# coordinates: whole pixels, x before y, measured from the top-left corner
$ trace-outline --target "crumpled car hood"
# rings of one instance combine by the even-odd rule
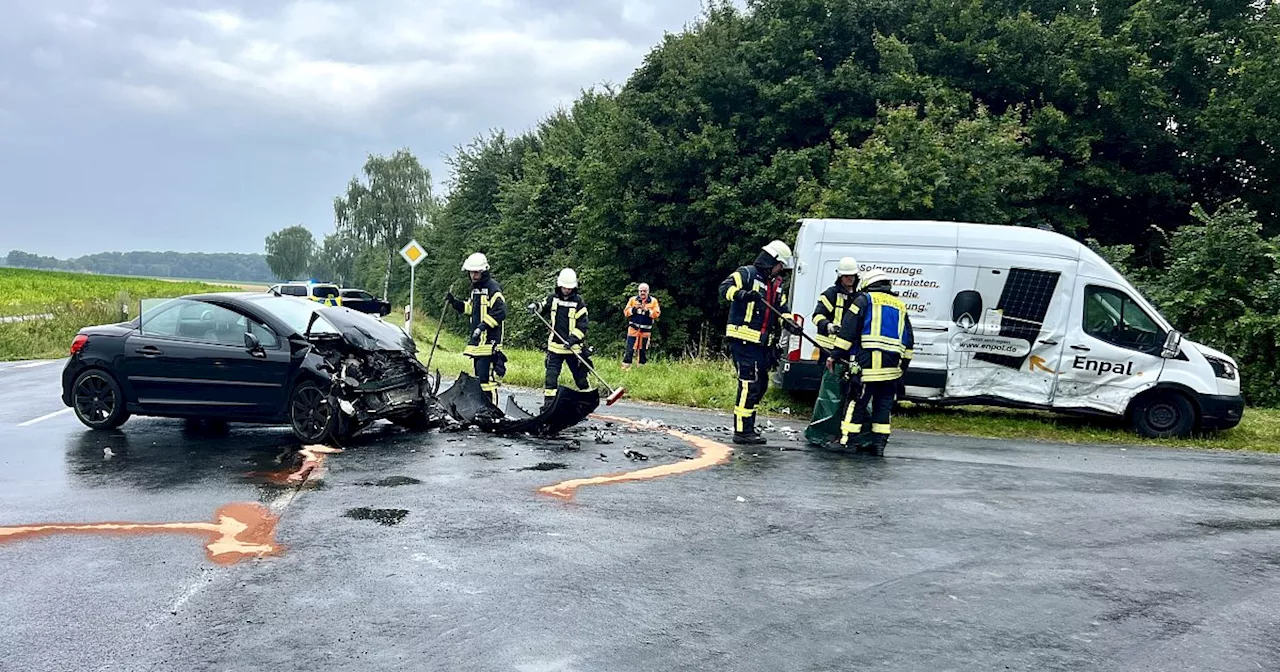
[[[416,344],[403,329],[361,312],[344,307],[323,307],[318,312],[339,331],[345,341],[353,347],[366,352],[403,352],[410,355],[416,354]]]

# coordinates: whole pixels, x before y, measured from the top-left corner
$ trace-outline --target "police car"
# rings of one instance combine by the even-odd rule
[[[328,283],[308,282],[291,282],[274,285],[269,288],[268,292],[276,295],[306,298],[324,305],[337,306],[342,306],[341,290],[337,285]]]

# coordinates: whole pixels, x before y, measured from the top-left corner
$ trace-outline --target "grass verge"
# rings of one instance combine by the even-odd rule
[[[1133,434],[1121,421],[1062,415],[1048,412],[1015,410],[986,407],[931,407],[907,402],[896,411],[893,423],[895,429],[981,437],[1082,444],[1100,443],[1269,452],[1280,452],[1280,409],[1246,408],[1244,421],[1236,429],[1182,440],[1149,440]],[[657,359],[644,367],[621,371],[620,359],[595,356],[596,369],[610,384],[627,387],[627,398],[701,408],[728,410],[732,405],[736,384],[731,363],[726,359]],[[508,373],[504,384],[541,389],[544,374],[543,351],[507,347]],[[462,371],[471,372],[471,361],[461,354],[466,341],[447,331],[441,331],[439,347],[430,368],[440,370],[447,383]],[[759,409],[764,413],[803,421],[811,415],[813,395],[791,395],[771,387]],[[427,361],[437,324],[433,318],[419,316],[413,327],[423,361]],[[571,383],[567,370],[560,376],[562,381]]]

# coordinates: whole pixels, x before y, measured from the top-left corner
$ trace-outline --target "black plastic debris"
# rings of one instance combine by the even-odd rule
[[[644,461],[650,459],[647,455],[633,449],[628,449],[624,451],[624,456],[634,461]]]
[[[583,421],[599,406],[600,399],[596,391],[583,392],[560,386],[551,403],[535,416],[519,406],[512,396],[508,398],[505,410],[498,409],[481,389],[478,379],[464,372],[460,374],[454,386],[439,396],[439,401],[445,412],[460,423],[476,426],[485,431],[497,434],[529,434],[541,437],[552,436]]]

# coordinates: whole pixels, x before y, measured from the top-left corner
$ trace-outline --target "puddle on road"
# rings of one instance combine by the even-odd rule
[[[661,431],[694,445],[699,451],[696,457],[676,463],[657,466],[630,472],[623,472],[570,480],[540,488],[538,492],[565,500],[571,500],[579,487],[648,480],[686,473],[699,470],[727,462],[734,449],[723,443],[645,422],[610,416],[593,415],[593,417],[642,429]]]
[[[400,509],[375,509],[364,507],[348,509],[343,515],[345,517],[360,520],[371,520],[385,526],[392,526],[401,522],[408,515],[408,510]]]
[[[387,487],[396,487],[421,484],[421,480],[415,478],[404,476],[392,476],[375,481],[359,483],[360,486]]]
[[[248,559],[278,555],[284,548],[275,541],[275,529],[279,518],[259,503],[238,502],[222,506],[215,512],[214,523],[143,523],[119,522],[48,524],[6,527],[0,527],[0,543],[63,534],[94,534],[124,536],[151,534],[180,533],[193,534],[205,537],[208,558],[218,565],[229,565]]]
[[[567,469],[568,465],[564,463],[552,462],[541,462],[532,466],[521,468],[520,471],[546,471]]]

